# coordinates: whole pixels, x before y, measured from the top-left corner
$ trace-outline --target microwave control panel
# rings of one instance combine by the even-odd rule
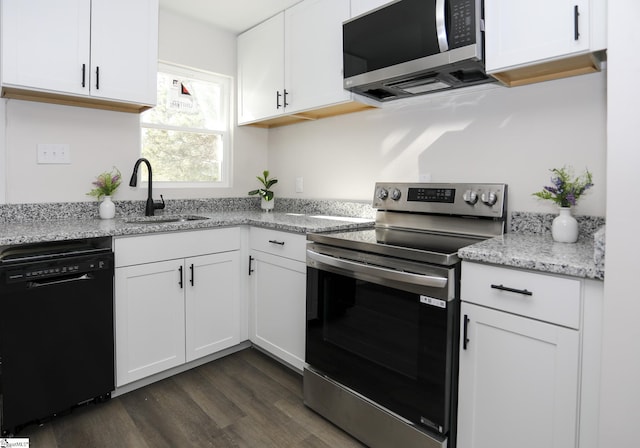
[[[448,42],[450,48],[457,48],[469,45],[474,44],[476,39],[475,20],[475,0],[450,0],[450,20],[447,22],[450,23],[450,29],[448,29]]]

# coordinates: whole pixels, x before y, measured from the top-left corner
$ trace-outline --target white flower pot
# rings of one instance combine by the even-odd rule
[[[267,212],[268,212],[274,208],[275,199],[268,201],[263,198],[261,198],[261,209]]]
[[[578,238],[578,224],[576,219],[571,214],[571,207],[560,207],[558,216],[552,221],[552,236],[555,242],[570,243],[575,243]]]
[[[112,201],[110,196],[104,196],[102,200],[99,205],[99,215],[101,219],[113,219],[115,216],[115,205]]]

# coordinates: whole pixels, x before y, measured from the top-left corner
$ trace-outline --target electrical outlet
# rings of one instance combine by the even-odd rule
[[[70,152],[70,148],[69,144],[37,144],[37,164],[71,164]]]
[[[296,177],[295,182],[295,192],[298,193],[302,193],[303,191],[303,177]]]

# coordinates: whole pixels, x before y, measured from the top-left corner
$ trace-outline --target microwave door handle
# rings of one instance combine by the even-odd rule
[[[439,288],[445,288],[449,280],[445,277],[417,274],[358,263],[348,260],[331,257],[311,250],[307,250],[307,256],[311,259],[323,264],[337,268],[351,271],[357,273],[374,275],[380,278],[418,285]]]
[[[436,9],[435,13],[436,27],[437,36],[440,52],[448,51],[448,39],[446,27],[446,16],[445,12],[446,8],[446,0],[436,0]]]

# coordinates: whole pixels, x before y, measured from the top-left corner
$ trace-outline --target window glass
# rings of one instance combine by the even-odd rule
[[[152,163],[154,182],[162,182],[163,186],[192,187],[229,186],[230,130],[229,105],[230,101],[230,78],[220,75],[161,63],[158,75],[158,97],[157,106],[143,113],[141,117],[142,139],[141,155]],[[143,177],[148,174],[143,170]]]

